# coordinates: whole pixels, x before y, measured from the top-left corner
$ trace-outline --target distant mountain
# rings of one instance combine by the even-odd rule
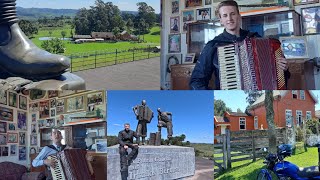
[[[69,16],[73,18],[79,10],[77,9],[60,9],[42,8],[29,8],[17,7],[17,13],[19,18],[24,19],[34,20],[39,18],[40,17],[49,17],[47,18],[54,17],[59,17],[63,15],[64,16]],[[127,13],[136,15],[139,12],[135,11],[122,11],[122,13]]]

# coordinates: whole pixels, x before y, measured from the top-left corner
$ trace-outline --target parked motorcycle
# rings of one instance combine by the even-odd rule
[[[300,168],[296,165],[290,162],[284,160],[286,157],[291,156],[292,152],[292,146],[287,144],[283,144],[278,146],[277,154],[271,154],[271,153],[267,155],[264,162],[262,163],[266,164],[267,168],[265,169],[261,169],[257,177],[257,180],[272,180],[272,174],[271,176],[272,171],[277,176],[279,180],[320,180],[320,173],[319,169],[320,165],[320,144],[318,147],[319,162],[318,166],[315,166]],[[315,158],[314,156],[312,157],[308,157],[311,158]]]

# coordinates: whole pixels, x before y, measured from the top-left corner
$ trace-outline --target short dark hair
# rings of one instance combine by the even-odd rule
[[[130,124],[128,123],[123,124],[125,125],[129,125],[130,127]]]
[[[219,11],[221,7],[226,6],[232,6],[236,7],[238,13],[240,14],[239,7],[236,1],[232,0],[224,0],[226,1],[221,1],[223,2],[219,3],[216,9],[216,16],[220,18],[221,17]]]

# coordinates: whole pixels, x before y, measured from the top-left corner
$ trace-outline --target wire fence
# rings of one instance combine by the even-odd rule
[[[81,53],[73,54],[68,57],[71,59],[71,72],[73,72],[91,69],[113,65],[136,61],[138,60],[149,59],[155,57],[160,57],[160,51],[157,47],[153,47],[150,46],[141,48],[124,49],[107,50]]]

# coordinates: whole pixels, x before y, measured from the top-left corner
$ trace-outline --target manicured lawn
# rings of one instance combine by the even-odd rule
[[[234,179],[245,179],[252,180],[256,179],[258,173],[261,168],[264,168],[263,159],[262,159],[255,162],[251,162],[250,160],[246,160],[246,161],[234,163],[232,164],[233,168],[227,171],[221,175],[217,177],[215,177],[215,180]],[[313,148],[308,148],[307,152],[289,157],[288,156],[285,160],[293,163],[300,167],[314,166],[318,165],[318,149],[315,147],[311,147]]]

